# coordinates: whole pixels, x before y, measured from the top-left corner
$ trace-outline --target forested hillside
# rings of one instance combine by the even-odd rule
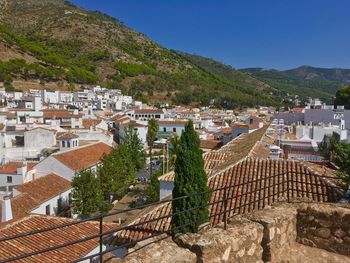
[[[67,1],[59,0],[0,0],[0,82],[4,83],[7,90],[22,89],[30,87],[53,89],[76,89],[83,85],[101,84],[109,88],[118,88],[124,92],[144,101],[159,102],[171,102],[179,104],[208,105],[212,103],[216,106],[230,108],[241,106],[268,105],[279,105],[288,93],[309,96],[331,97],[331,92],[317,85],[306,87],[300,85],[299,78],[286,73],[286,79],[281,81],[249,71],[241,72],[219,62],[199,56],[185,54],[162,47],[144,35],[129,28],[116,19],[101,13],[84,10],[73,5]],[[332,89],[333,94],[337,88],[335,83]]]
[[[119,88],[127,93],[145,101],[171,101],[176,103],[208,105],[210,101],[225,107],[233,107],[243,105],[270,104],[278,103],[278,99],[264,93],[256,87],[254,83],[230,80],[212,73],[193,63],[177,53],[160,46],[142,34],[124,26],[122,22],[103,14],[84,10],[62,0],[46,0],[42,1],[28,0],[1,0],[0,9],[0,44],[1,48],[0,57],[0,81],[4,81],[8,89],[17,88],[18,80],[39,82],[43,86],[54,83],[60,88],[68,87],[72,89],[82,84],[103,84],[110,88]],[[242,78],[252,78],[243,73]]]

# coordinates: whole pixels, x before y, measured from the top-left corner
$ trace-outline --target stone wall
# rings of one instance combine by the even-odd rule
[[[245,216],[252,221],[260,224],[263,226],[264,232],[263,239],[261,243],[263,250],[262,260],[265,262],[280,262],[285,260],[285,255],[286,250],[290,249],[296,240],[296,223],[297,207],[286,204],[278,204],[270,209],[259,210]]]
[[[237,217],[234,221],[228,223],[226,231],[223,229],[223,225],[219,225],[218,227],[205,229],[196,234],[188,234],[180,235],[175,238],[175,242],[180,246],[188,249],[197,255],[197,262],[209,263],[222,262],[262,262],[262,255],[263,251],[261,244],[263,237],[263,226],[241,217]]]
[[[308,204],[310,205],[304,205],[298,209],[297,222],[297,241],[305,245],[321,248],[332,252],[350,256],[350,209],[347,207],[328,205]]]
[[[176,262],[201,262],[205,263],[226,262],[244,263],[257,262],[306,262],[310,263],[333,262],[350,262],[350,235],[350,209],[334,204],[297,203],[279,203],[274,206],[240,216],[235,216],[229,221],[225,230],[222,224],[212,227],[204,227],[199,233],[178,235],[173,239],[164,236],[161,240],[150,240],[139,243],[131,250],[126,258],[116,261],[125,263]]]

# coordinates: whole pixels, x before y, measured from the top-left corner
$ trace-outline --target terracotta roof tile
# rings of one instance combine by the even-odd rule
[[[50,155],[68,167],[75,171],[79,171],[79,170],[88,168],[95,165],[99,163],[101,158],[105,154],[109,154],[112,149],[110,146],[102,142],[97,143],[81,147],[61,153]]]
[[[316,173],[310,169],[303,162],[291,160],[277,160],[248,158],[233,165],[208,179],[208,184],[210,189],[222,189],[212,193],[210,200],[211,205],[209,207],[211,217],[210,221],[214,225],[222,221],[224,208],[223,200],[224,192],[223,187],[231,187],[226,190],[226,193],[229,198],[227,206],[228,210],[228,217],[249,212],[253,210],[262,208],[276,201],[281,197],[286,197],[288,192],[290,198],[301,197],[307,197],[313,200],[322,202],[333,201],[337,201],[342,196],[340,192],[332,187],[332,183],[326,179],[322,178]],[[171,203],[166,203],[156,207],[129,224],[130,229],[118,232],[114,242],[119,243],[141,240],[143,238],[170,230],[171,226]],[[162,218],[153,222],[132,227],[132,225],[159,218]]]
[[[86,129],[90,129],[90,127],[94,127],[101,123],[102,120],[96,119],[83,119],[82,123],[84,128]]]
[[[223,145],[222,141],[218,140],[201,140],[200,143],[200,148],[209,149],[215,150],[213,149],[218,149]]]
[[[79,138],[79,136],[73,133],[69,132],[62,134],[57,137],[58,140],[63,139],[72,139]]]
[[[38,206],[45,201],[50,199],[71,188],[71,183],[63,178],[55,174],[51,174],[44,176],[27,183],[15,187],[21,193],[11,199],[11,205],[13,217],[13,221],[19,219],[25,216],[32,210]],[[0,214],[1,216],[1,209]]]
[[[42,110],[44,119],[45,118],[71,118],[82,117],[82,115],[80,114],[75,115],[70,112],[66,110],[53,110],[49,109],[51,110]]]
[[[88,221],[83,223],[69,226],[24,237],[4,242],[3,241],[0,247],[0,261],[10,257],[13,257],[63,244],[80,239],[90,237],[99,233],[99,222]],[[16,262],[28,262],[45,263],[50,262],[54,263],[71,262],[80,259],[85,256],[98,246],[98,239],[91,239],[91,240],[64,247],[57,250],[36,255]],[[68,218],[37,215],[31,215],[20,220],[8,225],[0,230],[0,238],[9,237],[18,234],[51,227],[76,221],[76,220]],[[109,224],[103,223],[103,232],[111,231],[117,227],[117,224]]]
[[[159,109],[135,109],[134,112],[136,114],[163,114],[164,112],[163,110]]]
[[[23,167],[25,164],[22,162],[9,162],[1,166],[0,167],[0,174],[17,174],[17,168]],[[33,169],[33,167],[38,163],[27,163],[27,171],[29,171]]]
[[[205,162],[205,169],[208,176],[212,175],[224,168],[235,163],[249,155],[256,143],[261,139],[265,132],[268,126],[260,129],[249,134],[243,134],[229,142],[229,143],[222,147],[218,150],[209,152],[203,154],[203,158]],[[174,172],[170,172],[166,174],[159,177],[159,180],[166,181],[174,181]],[[213,161],[221,161],[219,162],[215,162],[215,165],[209,162]]]

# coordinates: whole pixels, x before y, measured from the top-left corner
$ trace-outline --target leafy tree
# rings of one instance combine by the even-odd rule
[[[174,200],[172,203],[173,210],[172,225],[172,234],[191,232],[197,232],[200,225],[208,220],[208,200],[209,198],[206,174],[204,170],[204,162],[200,148],[200,141],[198,136],[194,129],[192,121],[189,121],[184,130],[181,136],[177,151],[177,157],[175,167],[175,177],[173,193],[173,198],[175,199],[179,197],[190,195],[191,197]],[[187,212],[182,212],[189,209],[194,209]]]
[[[334,103],[336,105],[342,105],[346,107],[346,108],[350,108],[350,84],[349,86],[339,89],[336,93],[336,97]]]
[[[73,186],[72,195],[72,206],[74,214],[79,214],[83,216],[89,216],[98,212],[101,210],[103,198],[98,176],[90,170],[83,170],[75,175],[72,182],[72,188]]]
[[[105,200],[109,200],[111,194],[118,198],[122,197],[126,192],[129,186],[134,180],[136,176],[135,172],[135,168],[128,148],[126,144],[121,144],[112,150],[110,154],[102,157],[102,165],[99,169],[101,187]]]
[[[350,181],[350,144],[344,141],[340,141],[342,142],[337,143],[334,148],[335,152],[334,161],[335,163],[339,168],[338,174],[343,181],[346,185],[346,187],[349,187]]]
[[[152,176],[152,156],[153,158],[152,152],[154,144],[154,142],[157,136],[159,129],[159,125],[157,121],[158,120],[152,119],[148,121],[148,129],[146,138],[148,146],[149,146],[150,164],[150,175]]]
[[[124,143],[128,148],[131,158],[136,169],[140,169],[144,168],[145,162],[145,158],[143,146],[142,142],[138,136],[138,134],[136,130],[131,126],[128,126],[125,132],[125,138]]]
[[[336,143],[337,145],[338,138],[335,136],[329,136],[325,135],[323,139],[319,144],[318,146],[321,154],[325,159],[332,160],[334,154],[334,150]]]
[[[150,179],[151,182],[150,183],[147,188],[146,192],[147,196],[147,202],[150,203],[154,202],[159,201],[160,195],[159,197],[160,191],[160,183],[158,179],[158,177],[162,175],[162,169],[159,169],[158,171],[153,174],[152,175]]]
[[[74,92],[76,88],[74,84],[73,83],[69,83],[68,87],[68,91],[73,92]]]

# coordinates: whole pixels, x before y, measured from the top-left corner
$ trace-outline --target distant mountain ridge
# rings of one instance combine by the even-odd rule
[[[307,96],[317,96],[328,98],[333,97],[338,88],[344,85],[348,85],[350,82],[350,69],[334,68],[322,68],[307,66],[302,66],[297,68],[281,71],[275,69],[255,68],[250,68],[242,69],[239,71],[247,73],[256,78],[269,84],[273,87],[286,90],[286,91],[293,92],[293,90],[298,93]]]

